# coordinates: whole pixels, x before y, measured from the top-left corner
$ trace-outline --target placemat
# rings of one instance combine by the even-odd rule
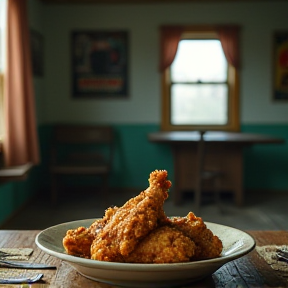
[[[0,248],[0,255],[2,251],[3,252],[11,255],[3,257],[6,260],[28,260],[32,253],[33,253],[33,249],[31,248]]]
[[[28,260],[30,256],[31,256],[33,252],[33,248],[0,248],[0,254],[1,256],[1,252],[9,254],[7,255],[1,259],[6,260],[18,260],[16,261]],[[35,275],[35,271],[27,271],[26,269],[6,268],[1,268],[0,271],[0,279],[8,279],[27,277],[32,277]],[[8,286],[4,284],[0,284],[0,288],[6,286],[4,287]],[[19,287],[23,287],[22,284]],[[27,284],[23,284],[24,285],[29,285]]]
[[[24,269],[5,268],[4,268],[1,268],[0,271],[0,279],[9,279],[27,277],[32,277],[34,276],[36,272],[31,270],[32,271],[28,271]],[[1,288],[1,285],[5,285],[4,284],[0,284],[0,286]]]
[[[269,264],[271,268],[277,271],[281,272],[281,276],[286,277],[288,277],[288,263],[284,261],[278,260],[276,253],[277,249],[281,249],[288,250],[288,246],[286,245],[280,245],[282,246],[276,245],[268,245],[266,246],[256,246],[256,250],[261,257]]]

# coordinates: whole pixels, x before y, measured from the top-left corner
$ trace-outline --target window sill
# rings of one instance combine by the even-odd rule
[[[9,181],[18,181],[25,180],[29,171],[30,171],[33,165],[31,164],[33,163],[27,163],[23,165],[6,168],[0,168],[0,183],[6,182]]]

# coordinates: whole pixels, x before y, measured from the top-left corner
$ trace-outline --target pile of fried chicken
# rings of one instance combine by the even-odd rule
[[[221,240],[208,229],[202,219],[196,216],[190,211],[186,217],[167,217],[164,212],[163,205],[168,196],[168,191],[171,186],[171,182],[167,178],[168,175],[166,170],[154,170],[150,175],[148,188],[135,197],[130,199],[121,208],[115,207],[107,209],[103,218],[95,220],[89,228],[81,227],[74,230],[68,230],[63,240],[63,245],[67,253],[71,255],[103,261],[130,263],[173,263],[193,261],[219,257],[223,248]]]

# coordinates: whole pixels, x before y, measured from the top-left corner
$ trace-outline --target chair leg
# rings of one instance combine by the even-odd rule
[[[56,175],[52,175],[51,180],[51,193],[50,195],[51,199],[50,199],[52,204],[55,205],[57,202],[58,195],[57,190],[57,177]]]
[[[109,199],[109,177],[110,176],[106,175],[103,177],[102,194],[102,202],[104,207],[107,207]]]
[[[195,196],[195,210],[194,212],[196,216],[200,216],[201,197],[201,192],[202,194],[201,188],[202,190],[201,183],[202,185],[201,180],[202,179],[198,179],[196,184],[194,196]]]
[[[216,177],[214,180],[214,187],[215,202],[218,207],[219,207],[220,211],[221,213],[222,211],[222,207],[221,203],[220,194],[221,181],[219,177]]]
[[[174,187],[172,191],[173,195],[174,200],[173,198],[173,200],[175,205],[178,206],[182,204],[182,194],[179,188],[178,187]]]

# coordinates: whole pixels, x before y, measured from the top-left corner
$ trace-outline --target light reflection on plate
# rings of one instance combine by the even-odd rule
[[[255,248],[255,241],[250,235],[243,231],[230,227],[218,224],[208,222],[204,222],[210,230],[222,240],[223,244],[223,251],[221,257],[212,259],[185,263],[161,264],[139,264],[119,263],[99,261],[72,256],[66,254],[62,244],[62,240],[65,235],[67,230],[77,228],[81,226],[88,227],[96,219],[87,219],[64,223],[45,229],[36,236],[35,242],[40,249],[49,254],[69,263],[82,275],[87,278],[104,283],[126,287],[140,288],[147,287],[151,288],[170,287],[175,287],[199,280],[213,273],[223,265],[228,262],[243,256]]]

